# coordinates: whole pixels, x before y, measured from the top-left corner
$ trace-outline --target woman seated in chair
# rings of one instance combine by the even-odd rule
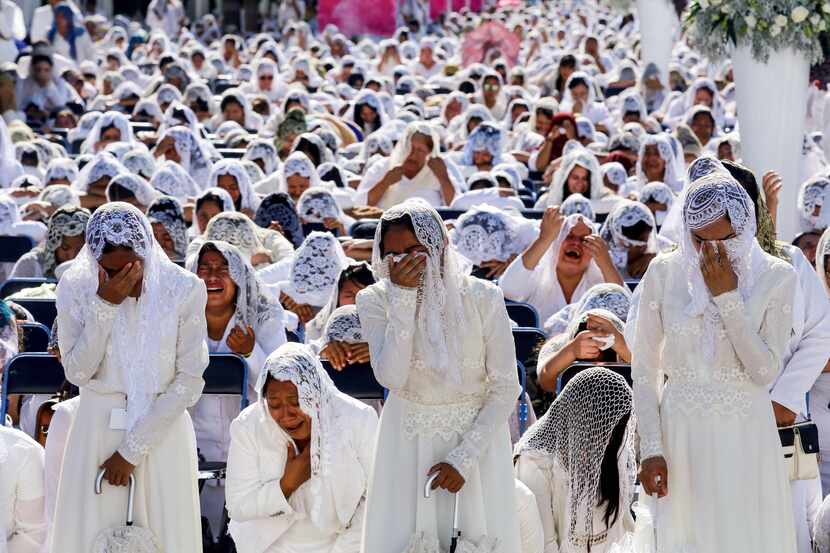
[[[643,203],[623,200],[611,211],[601,229],[600,234],[610,247],[611,256],[617,269],[625,278],[636,279],[641,279],[651,261],[661,252],[670,251],[675,245],[668,239],[657,235],[655,218],[651,210]]]
[[[55,269],[60,264],[74,259],[85,243],[85,234],[86,224],[90,217],[90,212],[83,208],[67,205],[56,210],[49,219],[47,233],[45,242],[22,256],[13,267],[10,278],[56,278]]]
[[[580,361],[603,362],[630,362],[631,355],[624,336],[624,322],[612,312],[602,308],[593,308],[577,311],[578,315],[572,320],[566,333],[559,334],[545,344],[540,351],[537,368],[539,386],[545,390],[552,392],[556,390],[558,376],[571,365]]]
[[[515,449],[515,475],[534,493],[543,525],[546,551],[606,553],[623,540],[633,525],[630,509],[636,474],[636,461],[634,449],[635,421],[632,412],[632,392],[624,378],[606,369],[594,367],[578,374],[569,382],[545,415],[529,429]]]
[[[205,283],[207,290],[206,314],[209,352],[214,353],[236,353],[246,358],[249,371],[249,398],[255,397],[257,392],[253,385],[256,381],[268,355],[285,342],[282,307],[257,277],[253,268],[236,247],[222,241],[209,241],[204,243],[188,267]],[[203,395],[196,405],[190,409],[201,457],[208,461],[223,461],[227,459],[230,438],[229,431],[230,423],[239,414],[240,400],[235,396]],[[224,497],[223,490],[216,481],[210,481],[201,493],[202,509],[209,521],[215,536],[220,529]]]
[[[230,531],[239,553],[255,553],[288,551],[357,553],[360,549],[367,483],[371,467],[378,417],[371,408],[339,392],[310,349],[305,345],[286,343],[270,355],[257,383],[259,401],[245,409],[231,424],[231,441],[227,472],[227,508],[231,519]]]

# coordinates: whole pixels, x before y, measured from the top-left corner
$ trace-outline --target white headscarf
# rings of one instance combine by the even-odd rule
[[[243,157],[248,160],[254,161],[262,159],[264,163],[263,172],[266,177],[272,175],[279,167],[280,160],[276,148],[271,140],[261,139],[261,138],[253,141],[249,144]]]
[[[76,181],[72,183],[72,188],[78,192],[83,193],[88,192],[90,185],[94,183],[105,176],[111,179],[122,173],[128,173],[128,171],[110,152],[99,152],[81,171]]]
[[[19,175],[23,173],[23,168],[17,160],[15,154],[15,148],[6,124],[4,120],[0,116],[0,188],[8,188],[12,180]]]
[[[485,204],[474,207],[463,214],[455,223],[455,227],[449,234],[453,245],[459,253],[475,265],[479,265],[484,262],[495,260],[503,262],[508,260],[511,256],[521,253],[529,246],[528,240],[522,238],[528,234],[522,232],[522,225],[531,224],[523,218],[515,216],[503,210]]]
[[[338,240],[332,234],[315,231],[309,234],[295,252],[288,283],[282,291],[299,303],[320,307],[324,306],[330,298],[333,288],[337,286],[340,273],[348,264],[348,260]]]
[[[312,162],[304,152],[293,152],[286,160],[281,170],[281,174],[279,191],[284,192],[288,192],[287,178],[294,175],[299,175],[310,180],[310,187],[318,187],[322,185],[317,171]]]
[[[120,112],[112,111],[108,111],[98,117],[92,129],[81,146],[81,153],[96,153],[95,149],[96,145],[101,139],[102,131],[106,128],[114,126],[120,131],[120,138],[119,142],[126,143],[131,145],[135,144],[135,138],[127,116]]]
[[[212,167],[209,154],[204,148],[192,130],[184,126],[175,126],[166,130],[160,138],[159,142],[169,137],[173,139],[175,148],[181,160],[179,163],[186,173],[192,176],[193,179],[198,182],[206,182],[209,178]]]
[[[590,172],[590,186],[588,192],[588,199],[594,201],[600,198],[604,189],[602,171],[596,156],[588,150],[580,147],[565,156],[559,169],[555,171],[552,183],[547,196],[546,206],[562,205],[568,178],[573,169],[578,166]]]
[[[140,177],[129,173],[121,173],[112,179],[109,183],[106,190],[106,196],[109,201],[114,201],[111,197],[111,190],[114,185],[119,185],[131,191],[139,203],[146,208],[159,196],[158,191],[153,188],[147,181]]]
[[[665,163],[663,182],[671,188],[676,193],[682,189],[684,184],[683,175],[677,164],[677,159],[673,151],[671,143],[668,135],[662,134],[657,135],[646,135],[640,144],[640,147],[636,170],[641,186],[649,182],[642,167],[642,161],[647,147],[656,146],[660,156]]]
[[[181,165],[173,161],[168,160],[163,162],[154,174],[149,184],[160,193],[174,197],[181,201],[186,201],[191,198],[198,196],[200,192],[199,186]]]
[[[823,232],[816,250],[816,269],[819,277],[826,292],[830,295],[830,287],[827,282],[826,273],[827,267],[825,263],[825,257],[830,255],[830,227]]]
[[[219,187],[218,182],[220,176],[231,176],[235,179],[240,192],[240,201],[239,210],[248,209],[255,213],[260,203],[259,197],[254,190],[249,176],[243,165],[239,160],[231,159],[224,159],[214,164],[210,176],[209,183],[209,187]]]

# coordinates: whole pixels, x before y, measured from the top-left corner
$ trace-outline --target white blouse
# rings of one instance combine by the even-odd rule
[[[44,518],[44,452],[40,445],[21,431],[6,427],[0,426],[0,526],[3,530],[1,549],[10,553],[39,553],[44,542],[47,528]]]

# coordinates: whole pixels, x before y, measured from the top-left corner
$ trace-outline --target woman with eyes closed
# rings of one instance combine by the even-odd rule
[[[757,243],[754,205],[744,188],[727,173],[717,171],[692,182],[683,201],[680,249],[653,260],[640,284],[642,291],[631,343],[633,389],[640,430],[641,481],[647,493],[659,495],[657,539],[664,551],[750,551],[764,553],[795,553],[796,547],[789,482],[768,391],[780,370],[793,325],[793,292],[798,278],[792,266],[765,253]]]
[[[269,356],[256,384],[259,400],[244,410],[231,424],[231,439],[227,470],[227,508],[231,520],[230,531],[239,553],[359,553],[361,549],[361,533],[378,418],[373,409],[338,391],[316,357],[307,346],[287,342]]]
[[[235,353],[246,358],[249,371],[248,397],[252,400],[258,393],[253,386],[268,355],[286,341],[282,308],[255,274],[254,269],[235,246],[223,241],[207,241],[200,248],[197,256],[191,260],[188,268],[204,282],[207,289],[207,301],[205,312],[207,322],[208,348],[211,353]],[[235,396],[204,396],[190,409],[200,455],[207,461],[223,461],[227,458],[230,439],[229,430],[230,423],[239,414],[239,398]],[[210,481],[200,493],[202,512],[209,522],[215,537],[221,531],[224,488],[219,481]]]

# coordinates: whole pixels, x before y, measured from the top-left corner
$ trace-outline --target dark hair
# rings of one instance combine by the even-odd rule
[[[224,203],[222,198],[218,194],[212,193],[208,193],[197,199],[195,207],[195,211],[197,211],[206,203],[215,203],[220,209],[224,209]]]
[[[262,386],[261,393],[261,394],[264,399],[266,392],[267,388],[270,383],[271,382],[276,380],[269,372],[266,376],[265,380]]]
[[[123,186],[117,183],[113,183],[109,186],[108,191],[109,201],[124,201],[136,198],[134,192]]]
[[[476,190],[483,189],[493,188],[493,183],[486,179],[477,179],[469,185],[469,190],[472,191]]]
[[[345,185],[341,177],[341,173],[337,169],[337,168],[333,166],[323,174],[320,175],[320,179],[323,181],[327,181],[332,182],[339,188],[344,188]]]
[[[204,112],[209,111],[209,107],[207,102],[202,99],[196,99],[190,103],[191,110],[192,108],[194,112]],[[174,114],[175,117],[175,111]]]
[[[311,160],[315,167],[319,166],[321,162],[322,154],[319,149],[318,146],[303,136],[298,141],[294,151],[304,152]]]
[[[736,181],[744,188],[752,200],[756,221],[758,220],[758,200],[760,193],[757,181],[753,172],[746,167],[737,163],[727,160],[721,160],[722,164]]]
[[[105,133],[111,129],[115,129],[119,131],[119,135],[120,133],[120,129],[116,126],[114,124],[110,124],[101,128],[100,133],[101,137]]]
[[[30,151],[26,151],[22,153],[20,161],[21,165],[28,166],[38,166],[39,162],[39,157],[37,151],[34,150]]]
[[[374,131],[380,128],[381,124],[380,115],[379,111],[369,104],[365,102],[363,103],[356,103],[354,109],[354,120],[362,130],[364,123],[361,112],[364,106],[368,107],[376,113],[376,117],[374,121],[371,125],[372,129],[370,130]]]
[[[458,87],[459,91],[466,94],[472,94],[476,92],[476,87],[473,82],[469,80],[465,80],[460,83]]]
[[[586,87],[588,87],[588,83],[587,82],[584,78],[581,77],[571,78],[569,85],[568,86],[569,90],[573,89],[577,86],[582,85]]]
[[[620,500],[619,496],[620,490],[620,478],[617,461],[617,453],[623,441],[630,416],[630,413],[623,416],[617,423],[613,430],[602,461],[601,467],[599,489],[599,505],[606,504],[604,518],[607,528],[611,527],[616,521],[620,511]]]
[[[236,97],[232,96],[228,96],[221,100],[220,111],[224,111],[229,104],[233,103],[237,105],[244,110],[244,107],[240,101]]]
[[[338,290],[340,290],[345,282],[350,281],[355,282],[363,287],[369,286],[375,283],[374,275],[369,265],[365,262],[359,262],[348,265],[341,273],[338,282]]]
[[[134,251],[132,247],[112,243],[107,241],[104,245],[102,250],[102,254],[106,254],[111,253],[118,250],[125,250]]]
[[[570,172],[564,180],[563,185],[563,194],[562,199],[563,201],[568,198],[571,194],[568,184],[568,180],[570,176]],[[589,189],[590,191],[590,185],[592,177],[592,173],[589,169],[585,168],[580,165],[576,165],[571,169],[571,173],[577,166],[585,169],[588,173]]]
[[[414,235],[415,233],[414,225],[409,214],[403,214],[403,215],[394,219],[381,219],[380,246],[380,252],[382,258],[386,253],[384,242],[385,236],[391,227],[402,227],[411,231]]]
[[[635,224],[630,226],[622,226],[622,234],[627,238],[633,240],[640,240],[642,235],[646,232],[650,232],[652,228],[647,222],[643,221],[639,221]]]

